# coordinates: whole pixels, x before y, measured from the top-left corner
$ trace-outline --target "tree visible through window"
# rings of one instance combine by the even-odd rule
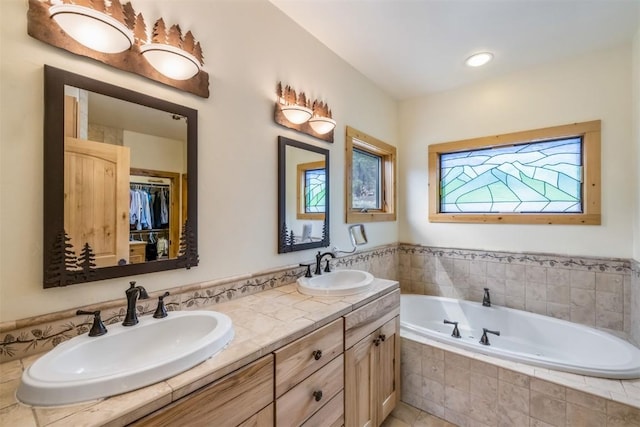
[[[377,156],[358,149],[353,149],[352,190],[352,200],[353,208],[360,209],[381,209],[381,168],[382,160],[380,156]]]
[[[601,223],[600,164],[600,120],[560,126],[430,145],[429,150],[429,220],[436,222],[516,223],[549,224],[585,224],[596,225]]]
[[[346,195],[346,223],[385,221],[396,221],[396,208],[396,148],[364,133],[347,126],[346,133],[345,191]]]

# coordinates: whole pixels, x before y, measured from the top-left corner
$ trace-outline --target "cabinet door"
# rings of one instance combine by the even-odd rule
[[[376,427],[375,381],[376,373],[375,369],[376,349],[374,342],[378,335],[377,331],[358,342],[345,353],[345,427]]]
[[[381,424],[396,406],[399,396],[400,361],[399,350],[400,352],[399,331],[399,318],[395,317],[380,328],[378,338],[380,340],[376,350],[377,393],[377,424]]]

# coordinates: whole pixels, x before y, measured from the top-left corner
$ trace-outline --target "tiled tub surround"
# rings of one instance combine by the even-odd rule
[[[636,260],[632,260],[632,272],[630,298],[630,313],[631,311],[630,329],[629,333],[631,341],[640,347],[640,261]]]
[[[228,348],[212,358],[174,377],[150,386],[102,400],[55,408],[33,408],[17,403],[14,396],[22,371],[36,360],[39,354],[0,364],[0,426],[96,426],[100,425],[119,426],[127,424],[170,403],[279,348],[397,288],[397,282],[379,279],[375,279],[371,292],[343,297],[312,297],[298,293],[294,284],[289,284],[230,301],[204,307],[200,309],[213,309],[229,315],[233,321],[235,336]]]
[[[127,286],[123,281],[121,299],[25,319],[0,323],[0,363],[47,351],[63,341],[88,332],[93,320],[92,316],[76,316],[75,312],[79,308],[90,311],[101,310],[103,322],[107,325],[120,322],[124,319],[126,311],[126,301],[123,294]],[[297,278],[304,274],[304,268],[296,265],[257,273],[168,289],[172,293],[164,300],[168,310],[191,310],[224,302],[293,283]],[[390,245],[366,251],[361,251],[353,255],[338,258],[332,261],[332,265],[336,268],[360,269],[368,271],[378,278],[396,280],[397,272],[397,245]],[[158,296],[166,290],[150,293],[150,299],[138,300],[138,315],[152,314],[155,310]],[[145,278],[140,278],[137,283],[145,286]]]
[[[511,253],[439,248],[405,244],[400,244],[398,250],[398,278],[403,292],[441,296],[478,301],[482,301],[484,287],[490,288],[492,302],[496,304],[550,316],[616,332],[631,333],[632,311],[636,322],[636,343],[640,337],[640,296],[636,296],[632,307],[632,279],[635,284],[636,295],[640,292],[638,285],[638,263],[634,263],[636,273],[632,276],[632,262],[627,260],[604,258],[570,257],[556,255]]]
[[[503,360],[470,352],[420,337],[407,331],[401,331],[402,401],[460,426],[515,426],[630,427],[640,425],[640,380],[608,380],[564,373]]]

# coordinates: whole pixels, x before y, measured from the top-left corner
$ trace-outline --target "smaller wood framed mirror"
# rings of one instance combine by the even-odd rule
[[[279,136],[278,178],[279,182],[278,241],[278,253],[283,253],[329,246],[329,207],[330,203],[329,168],[329,150]]]

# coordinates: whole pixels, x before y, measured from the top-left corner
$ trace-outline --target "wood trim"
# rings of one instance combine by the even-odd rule
[[[429,213],[428,217],[430,222],[494,223],[517,224],[555,224],[578,225],[601,225],[601,120],[591,121],[492,136],[429,145],[428,150],[428,173]],[[439,158],[440,154],[484,148],[492,148],[511,145],[518,143],[535,142],[573,136],[583,136],[583,174],[583,205],[584,213],[553,214],[535,213],[439,213],[440,189]]]
[[[296,190],[296,215],[297,219],[324,220],[324,213],[305,213],[305,207],[304,186],[305,178],[304,174],[307,170],[326,169],[326,161],[318,161],[316,162],[311,162],[299,164],[297,166],[297,171],[296,175],[297,179]]]
[[[394,317],[399,315],[400,303],[400,289],[396,290],[344,316],[345,322],[345,350],[351,347],[373,331],[381,326]]]
[[[347,125],[346,129],[345,148],[345,213],[347,223],[396,221],[397,193],[397,169],[396,164],[397,160],[396,147],[368,135]],[[354,147],[381,157],[383,162],[382,190],[383,206],[381,210],[372,210],[365,213],[351,207],[352,191],[353,151]]]

